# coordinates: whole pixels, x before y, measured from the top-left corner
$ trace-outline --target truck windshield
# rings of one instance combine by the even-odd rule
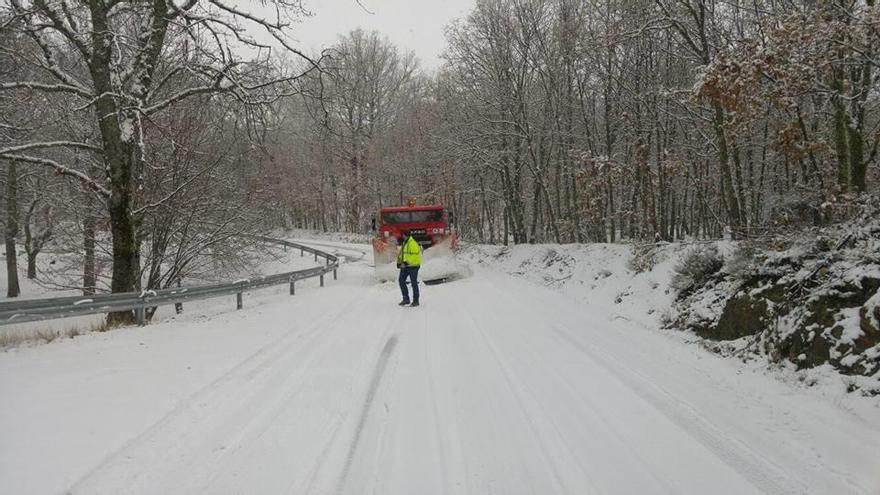
[[[431,222],[437,222],[442,220],[443,210],[424,210],[422,211],[409,211],[387,212],[382,214],[382,220],[384,224],[412,223]]]

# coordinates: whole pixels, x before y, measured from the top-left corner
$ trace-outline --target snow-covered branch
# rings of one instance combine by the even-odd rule
[[[91,98],[95,95],[81,87],[67,84],[48,84],[35,81],[16,81],[10,82],[0,83],[0,91],[7,90],[20,89],[24,88],[26,89],[43,91],[51,93],[63,92],[77,95],[86,98]]]
[[[189,88],[173,95],[165,99],[147,107],[141,109],[142,113],[146,115],[150,115],[158,112],[180,101],[195,95],[217,93],[232,89],[228,87],[223,87],[219,84],[222,80],[218,79],[215,84],[208,86],[201,86]]]
[[[210,169],[206,168],[182,183],[177,187],[162,198],[152,203],[145,205],[134,210],[135,215],[139,215],[151,209],[153,209],[165,204],[175,197],[179,195],[195,182],[203,177],[203,175]]]
[[[111,195],[110,191],[86,174],[82,172],[63,165],[53,160],[45,158],[7,153],[0,153],[0,157],[10,160],[29,163],[46,166],[52,168],[56,174],[73,177],[79,180],[84,186],[105,198],[109,198]]]
[[[308,62],[313,69],[318,70],[322,70],[320,64],[300,50],[290,44],[288,40],[283,36],[282,30],[288,26],[288,24],[280,22],[280,20],[274,22],[254,15],[226,4],[218,0],[209,0],[211,4],[237,17],[249,20],[264,28],[278,43],[288,51],[295,54]]]
[[[51,20],[53,29],[65,37],[84,57],[89,57],[90,53],[90,49],[84,41],[79,38],[79,32],[71,26],[66,24],[60,13],[56,12],[45,0],[34,0],[33,4],[39,12]],[[19,11],[23,10],[18,0],[11,0],[12,4],[17,7]]]
[[[76,79],[61,68],[58,63],[57,58],[50,44],[41,31],[33,30],[28,33],[41,49],[45,63],[40,65],[49,72],[65,85],[70,87],[77,88],[81,91],[81,94],[87,94],[90,92],[79,83]],[[67,15],[69,22],[76,28],[72,15],[68,13]],[[61,5],[67,5],[63,1]]]
[[[98,153],[103,153],[103,149],[97,146],[87,143],[67,141],[54,141],[50,142],[37,142],[3,148],[0,148],[0,155],[6,155],[34,149],[52,148],[56,148],[60,147],[82,149],[92,151]]]

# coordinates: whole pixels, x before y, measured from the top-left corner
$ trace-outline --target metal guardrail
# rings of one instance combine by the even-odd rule
[[[295,282],[319,276],[321,286],[324,287],[324,275],[331,272],[336,281],[339,262],[337,257],[328,253],[296,243],[262,236],[252,236],[258,240],[300,250],[303,257],[306,252],[314,255],[315,261],[320,257],[326,260],[326,265],[307,269],[240,280],[230,283],[222,283],[191,287],[185,287],[90,296],[73,296],[0,302],[0,325],[11,324],[119,311],[134,311],[139,324],[144,325],[147,308],[236,294],[236,309],[241,309],[243,305],[243,291],[285,284],[289,284],[291,296],[295,293]]]

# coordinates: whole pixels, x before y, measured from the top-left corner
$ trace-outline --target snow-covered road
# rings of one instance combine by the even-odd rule
[[[421,308],[399,308],[396,285],[373,283],[368,261],[352,255],[337,281],[322,289],[309,285],[292,298],[277,294],[240,312],[124,330],[0,354],[0,493],[135,493],[398,494],[779,493],[880,493],[880,418],[858,418],[822,400],[757,373],[747,373],[701,349],[611,317],[606,309],[576,304],[558,294],[483,268],[467,279],[423,289]]]

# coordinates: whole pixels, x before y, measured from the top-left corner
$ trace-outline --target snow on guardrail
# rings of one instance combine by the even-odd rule
[[[302,254],[306,252],[325,259],[326,263],[322,266],[248,279],[241,279],[233,282],[192,287],[149,290],[138,292],[118,293],[88,297],[73,296],[0,302],[0,325],[71,317],[84,315],[122,311],[134,311],[138,324],[145,325],[145,313],[148,308],[236,294],[237,309],[242,309],[242,293],[246,290],[286,284],[290,284],[290,295],[294,294],[294,283],[299,280],[318,277],[323,288],[325,274],[332,272],[335,281],[339,264],[338,258],[332,254],[293,242],[262,236],[252,236],[257,240],[301,250]]]

